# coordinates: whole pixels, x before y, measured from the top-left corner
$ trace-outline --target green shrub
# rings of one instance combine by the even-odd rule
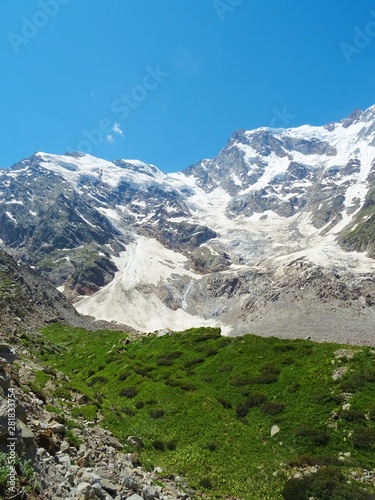
[[[308,439],[314,444],[318,446],[324,446],[328,444],[330,437],[326,430],[322,429],[311,428],[307,426],[301,426],[296,431],[297,436],[303,437]]]
[[[285,484],[283,489],[281,493],[283,498],[286,500],[309,500],[308,492],[311,486],[312,481],[310,477],[305,477],[301,479],[292,478],[288,480]]]
[[[340,386],[342,390],[349,392],[355,392],[361,388],[368,383],[375,382],[375,371],[369,371],[362,373],[350,373],[341,380]]]
[[[295,363],[295,359],[291,357],[286,357],[281,360],[281,362],[282,364],[287,366]]]
[[[293,459],[287,462],[290,467],[295,467],[318,466],[342,466],[343,464],[338,457],[332,456],[313,456],[308,454],[304,454]]]
[[[279,375],[281,371],[280,369],[271,363],[266,363],[259,368],[260,373],[263,375],[268,375],[270,374],[275,375]]]
[[[311,486],[309,490],[309,494],[313,497],[320,498],[332,498],[332,496],[339,485],[346,482],[345,476],[343,474],[340,469],[333,467],[326,467],[318,470],[312,478],[312,482]]]
[[[149,367],[138,364],[135,364],[133,368],[133,372],[140,375],[145,376],[146,376],[154,369],[151,367]]]
[[[209,340],[213,340],[221,338],[221,332],[220,328],[205,328],[203,332],[196,336],[195,339],[196,342],[203,342]]]
[[[91,387],[96,384],[104,384],[108,382],[108,380],[106,377],[102,376],[95,376],[97,377],[93,377],[87,384],[90,388]]]
[[[375,495],[365,490],[361,489],[359,485],[353,484],[338,484],[332,493],[331,500],[375,500]]]
[[[158,401],[155,399],[147,399],[149,400],[145,400],[145,405],[151,406],[154,405],[158,404]]]
[[[119,378],[120,381],[123,381],[127,379],[130,375],[131,374],[127,372],[123,372],[125,373],[120,374],[118,378]]]
[[[46,403],[47,399],[45,392],[37,385],[33,382],[31,382],[29,386],[31,390],[37,397],[39,399],[45,403]],[[69,398],[70,395],[68,391],[66,392],[68,396],[63,396]]]
[[[247,403],[240,403],[236,405],[236,416],[240,418],[246,417],[249,411],[249,407],[245,404]]]
[[[251,377],[236,377],[232,379],[231,378],[230,384],[233,386],[240,386],[251,385],[254,381],[255,380]]]
[[[184,366],[185,366],[186,369],[188,369],[198,364],[204,363],[205,359],[206,358],[195,358],[195,359],[187,361]]]
[[[66,438],[70,445],[78,449],[80,445],[82,442],[71,430],[67,430],[66,433]]]
[[[181,389],[181,390],[186,391],[195,391],[197,389],[196,385],[195,385],[191,383],[185,382],[181,382],[178,384]]]
[[[200,482],[200,486],[204,488],[205,489],[209,489],[209,490],[213,489],[213,486],[211,482],[208,478],[203,478]]]
[[[374,500],[375,496],[359,487],[358,485],[348,484],[344,475],[338,468],[329,466],[320,468],[316,473],[298,479],[292,478],[286,482],[282,491],[282,495],[285,500],[308,500],[312,498],[319,500]]]
[[[150,410],[149,414],[151,418],[156,419],[162,418],[164,415],[164,411],[161,409],[156,409],[151,411]]]
[[[15,489],[18,493],[10,492],[8,489],[9,468],[8,461],[8,454],[0,452],[0,498],[12,498],[17,499],[26,498],[38,498],[40,497],[35,495],[40,493],[40,486],[37,480],[31,460],[26,460],[18,455],[17,452],[14,458],[14,464],[16,473],[15,478]],[[27,491],[29,495],[24,495]]]
[[[282,353],[289,352],[295,350],[295,346],[294,345],[286,344],[282,344],[273,347],[273,350],[278,353]]]
[[[300,383],[296,382],[293,382],[293,383],[287,386],[287,392],[291,394],[295,393],[296,392],[300,389],[301,386]]]
[[[349,409],[345,410],[341,410],[338,414],[340,418],[346,421],[351,422],[364,422],[366,421],[365,414],[361,411],[360,411],[353,409]]]
[[[134,387],[129,387],[125,388],[122,388],[120,391],[120,396],[129,398],[129,399],[134,397],[138,394],[138,390]]]
[[[273,373],[264,373],[266,374],[262,374],[254,378],[253,382],[257,384],[269,384],[276,383],[278,380],[278,375]]]
[[[338,405],[342,403],[342,396],[329,393],[321,393],[317,395],[316,395],[314,399],[318,403],[322,405],[329,404],[333,404]]]
[[[260,406],[267,401],[267,397],[264,394],[260,393],[255,393],[249,395],[245,403],[248,408],[254,407],[258,407]]]
[[[358,449],[362,449],[369,450],[375,448],[375,429],[368,427],[360,427],[353,430],[352,438],[353,446]]]
[[[260,407],[263,413],[270,416],[278,415],[284,411],[285,406],[283,403],[272,401],[265,401]]]
[[[71,412],[73,417],[76,418],[80,416],[87,420],[91,421],[95,421],[97,417],[97,408],[95,405],[91,404],[90,405],[86,405],[74,407]]]
[[[218,397],[217,400],[225,409],[231,409],[232,407],[232,403],[224,398]]]
[[[160,451],[165,451],[165,447],[164,443],[160,440],[155,440],[151,443],[154,449]]]
[[[136,414],[136,413],[132,408],[126,407],[122,407],[121,412],[129,416],[135,416]]]
[[[224,365],[219,368],[219,372],[223,373],[225,372],[229,372],[233,370],[233,365]]]
[[[180,351],[172,351],[174,352],[167,353],[162,355],[157,358],[156,362],[158,366],[170,366],[173,364],[174,360],[179,358],[182,354],[182,352]]]
[[[58,387],[57,386],[55,390],[54,391],[54,396],[58,398],[69,400],[71,399],[71,395],[70,391],[66,388],[62,386]]]

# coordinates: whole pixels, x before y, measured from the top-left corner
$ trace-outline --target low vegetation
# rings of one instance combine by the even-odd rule
[[[42,331],[45,343],[41,360],[48,367],[65,374],[68,378],[58,377],[54,380],[55,388],[43,387],[44,375],[39,374],[35,382],[39,390],[56,397],[55,405],[74,405],[66,393],[76,391],[86,396],[87,404],[74,407],[73,418],[82,417],[91,422],[102,416],[100,424],[110,429],[127,447],[126,438],[131,435],[142,437],[145,446],[138,450],[140,462],[147,468],[161,466],[166,474],[183,474],[197,493],[197,498],[235,497],[252,500],[261,499],[370,499],[375,498],[373,485],[365,480],[359,485],[353,480],[354,476],[362,478],[359,472],[375,468],[375,413],[374,402],[375,380],[375,351],[367,347],[346,347],[352,356],[339,356],[335,353],[344,347],[334,344],[319,344],[303,340],[283,340],[249,335],[232,339],[221,337],[219,329],[194,329],[161,337],[151,336],[129,341],[125,333],[108,331],[93,332],[53,324]],[[332,376],[335,370],[341,367],[347,368],[346,373],[335,381]]]
[[[41,488],[37,480],[30,460],[26,460],[17,454],[15,456],[10,465],[14,468],[14,475],[10,478],[9,454],[0,452],[0,498],[9,499],[14,498],[37,498],[37,496],[40,492]]]

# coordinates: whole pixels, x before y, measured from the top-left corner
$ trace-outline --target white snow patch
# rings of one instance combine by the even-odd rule
[[[117,221],[120,221],[121,219],[118,213],[114,210],[109,208],[99,207],[98,206],[97,210],[104,215],[110,219],[113,219]]]
[[[9,219],[11,219],[17,226],[17,221],[14,217],[12,213],[8,211],[5,212]]]

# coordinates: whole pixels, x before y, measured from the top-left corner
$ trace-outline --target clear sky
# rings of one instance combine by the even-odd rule
[[[0,167],[6,167],[38,151],[61,154],[68,150],[81,150],[106,159],[135,158],[154,164],[166,171],[180,170],[202,159],[215,156],[237,128],[252,129],[262,126],[291,127],[307,123],[317,125],[344,118],[355,108],[365,109],[375,103],[375,6],[372,0],[50,0],[0,0],[0,61],[3,68],[0,81]]]

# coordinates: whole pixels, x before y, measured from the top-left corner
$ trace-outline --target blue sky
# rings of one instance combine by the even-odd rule
[[[354,108],[364,109],[375,103],[375,6],[371,0],[113,0],[0,0],[0,58],[3,69],[0,84],[0,122],[1,134],[0,167],[6,167],[38,151],[61,154],[68,150],[81,150],[106,159],[137,158],[156,165],[166,171],[180,170],[202,159],[215,156],[237,128],[253,129],[261,126],[288,127],[309,123],[319,125],[346,117]]]

